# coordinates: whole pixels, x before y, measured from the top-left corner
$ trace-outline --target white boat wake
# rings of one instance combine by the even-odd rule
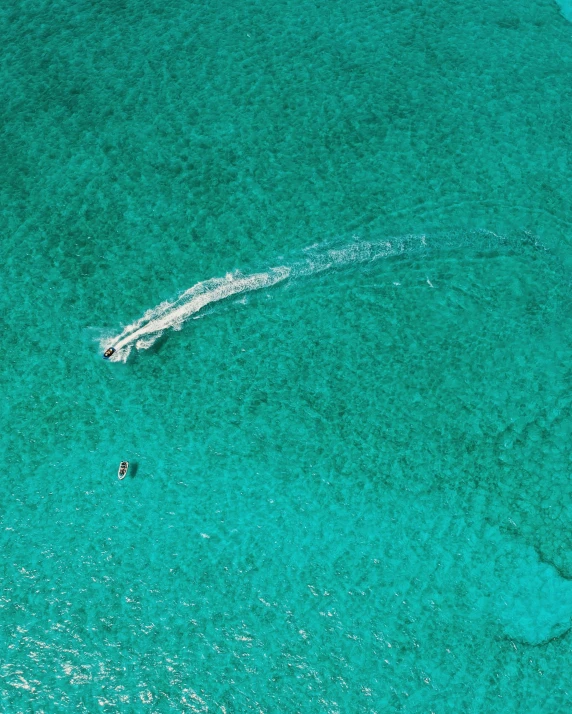
[[[422,252],[433,247],[459,246],[459,238],[454,235],[447,238],[441,237],[433,240],[424,235],[409,235],[376,242],[364,241],[355,236],[352,243],[331,247],[317,244],[306,249],[302,258],[291,265],[272,268],[267,271],[248,275],[229,273],[223,278],[215,278],[198,283],[183,293],[173,302],[166,301],[146,312],[140,319],[125,327],[121,333],[113,337],[107,336],[100,340],[102,351],[112,348],[111,362],[126,361],[133,347],[139,350],[147,349],[168,329],[180,330],[186,320],[206,306],[234,295],[267,288],[286,280],[313,275],[331,269],[338,269],[357,264],[370,263],[380,258]],[[468,240],[483,247],[502,244],[502,238],[488,231],[475,231]]]
[[[173,302],[166,301],[146,312],[140,319],[125,327],[120,334],[112,338],[104,338],[100,343],[103,351],[112,346],[115,350],[109,361],[126,361],[134,345],[139,350],[148,348],[169,328],[180,330],[185,321],[210,303],[217,302],[233,295],[270,287],[286,279],[290,275],[291,269],[286,267],[277,267],[266,272],[244,276],[237,274],[229,274],[223,278],[216,278],[198,283],[183,293]]]

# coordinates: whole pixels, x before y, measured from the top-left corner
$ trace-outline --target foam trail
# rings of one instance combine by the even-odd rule
[[[435,246],[442,249],[462,247],[464,243],[482,248],[498,246],[506,240],[489,231],[477,231],[464,238],[454,235],[433,239],[425,235],[409,235],[381,241],[367,242],[354,235],[354,241],[345,245],[328,246],[316,244],[303,251],[304,257],[291,265],[272,268],[268,271],[244,276],[240,273],[228,274],[223,278],[214,278],[197,284],[180,295],[175,301],[163,303],[145,313],[142,318],[129,325],[116,337],[101,340],[102,351],[112,346],[117,350],[110,361],[126,361],[133,346],[140,350],[149,348],[167,328],[180,329],[186,320],[207,305],[224,299],[230,296],[270,287],[287,279],[303,278],[329,270],[334,270],[357,264],[371,263],[379,259],[404,254],[416,254],[423,253]]]
[[[216,278],[198,283],[183,293],[173,302],[167,301],[148,311],[140,319],[129,325],[116,337],[102,340],[101,345],[103,350],[112,345],[116,351],[110,361],[126,361],[133,346],[139,349],[146,349],[152,345],[166,329],[172,328],[176,330],[180,329],[185,321],[207,305],[237,294],[270,287],[288,278],[291,272],[290,268],[282,266],[265,272],[244,276],[237,274],[228,274],[223,278]]]

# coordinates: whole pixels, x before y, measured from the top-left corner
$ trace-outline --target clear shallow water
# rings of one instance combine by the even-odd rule
[[[572,4],[571,0],[557,0],[563,14],[566,19],[572,21]]]
[[[4,42],[2,164],[2,441],[1,697],[3,711],[454,712],[568,711],[572,575],[570,444],[570,145],[572,30],[555,3],[394,2],[320,6],[314,3],[226,4],[224,9],[186,4],[10,4],[1,11]],[[204,281],[266,274],[280,266],[290,271],[283,281],[216,300],[121,363],[103,363],[100,342]],[[135,476],[118,483],[115,470],[122,457],[135,463]]]

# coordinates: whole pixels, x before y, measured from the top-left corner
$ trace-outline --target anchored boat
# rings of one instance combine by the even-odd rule
[[[123,460],[120,464],[118,472],[118,478],[119,480],[123,480],[127,474],[129,467],[129,462]]]

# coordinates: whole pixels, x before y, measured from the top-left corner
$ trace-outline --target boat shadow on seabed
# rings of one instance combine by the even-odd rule
[[[135,477],[138,469],[138,465],[137,462],[132,462],[122,461],[119,468],[118,473],[118,479],[123,480],[128,477],[133,478]]]

